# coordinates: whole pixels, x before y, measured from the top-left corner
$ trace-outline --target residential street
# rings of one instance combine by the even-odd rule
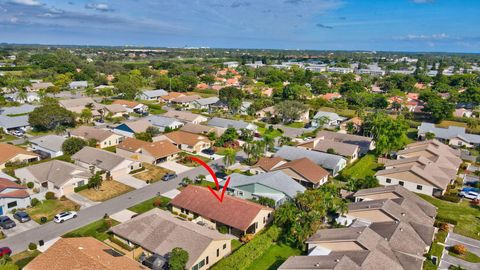
[[[104,216],[105,212],[110,215],[137,204],[155,196],[158,192],[162,193],[176,188],[184,177],[194,178],[200,174],[208,174],[203,167],[197,167],[178,175],[176,179],[166,182],[160,181],[145,187],[130,192],[107,201],[79,211],[77,219],[69,220],[62,224],[58,224],[51,222],[38,227],[13,236],[0,241],[0,247],[6,246],[10,248],[14,254],[21,252],[27,249],[28,244],[32,242],[37,243],[41,240],[47,241],[100,219]],[[218,166],[223,164],[222,160],[217,160],[210,163],[213,170],[218,171]]]

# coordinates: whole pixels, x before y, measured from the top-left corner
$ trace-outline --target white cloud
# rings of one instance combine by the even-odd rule
[[[40,6],[43,4],[41,3],[37,0],[11,0],[11,3],[20,4],[20,5],[33,6]]]
[[[397,38],[397,39],[401,40],[416,41],[427,41],[444,40],[449,38],[448,34],[442,33],[441,34],[423,35],[409,34],[405,36]]]
[[[113,9],[110,9],[109,5],[105,3],[89,3],[85,5],[85,8],[89,9],[93,9],[104,12],[111,11],[113,11]]]

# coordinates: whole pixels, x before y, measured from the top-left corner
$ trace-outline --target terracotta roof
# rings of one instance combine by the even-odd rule
[[[270,171],[272,168],[276,166],[280,163],[285,161],[283,158],[279,157],[270,157],[272,158],[266,157],[261,157],[255,165],[251,167],[258,167],[266,171]]]
[[[166,95],[161,97],[163,100],[167,100],[167,101],[180,97],[185,96],[185,93],[175,92],[170,92]]]
[[[204,136],[191,133],[182,131],[176,131],[165,134],[166,137],[171,140],[176,144],[184,144],[190,146],[194,146],[199,142],[210,143],[210,140],[206,137]]]
[[[6,163],[7,162],[16,156],[20,154],[28,155],[38,157],[38,154],[28,151],[20,147],[9,144],[4,143],[0,143],[0,164]]]
[[[315,184],[320,182],[324,177],[328,176],[328,172],[308,158],[303,158],[294,160],[281,165],[273,169],[274,171],[277,170],[290,169],[294,171],[302,176],[307,180]]]
[[[39,255],[24,268],[26,270],[42,270],[46,269],[53,270],[62,270],[66,269],[77,270],[83,270],[94,269],[98,270],[139,269],[148,269],[135,261],[115,251],[110,247],[92,237],[82,237],[80,238],[61,238],[42,254]]]
[[[190,185],[187,187],[171,201],[172,205],[177,207],[186,209],[199,215],[204,217],[224,224],[243,231],[247,230],[261,210],[266,210],[273,211],[273,209],[245,200],[225,195],[223,202],[219,202],[211,193],[210,190],[204,187]]]
[[[127,138],[119,144],[116,148],[122,149],[126,151],[133,152],[137,151],[138,149],[142,149],[147,152],[156,159],[169,156],[177,153],[181,151],[173,144],[166,140],[159,141],[155,142],[148,142],[140,140],[133,138]]]
[[[99,142],[101,142],[115,134],[113,132],[89,126],[81,126],[76,129],[70,131],[71,136],[80,137],[86,139],[94,139]]]
[[[141,103],[135,101],[123,100],[116,100],[111,104],[116,104],[123,105],[129,108],[133,108],[141,104]]]

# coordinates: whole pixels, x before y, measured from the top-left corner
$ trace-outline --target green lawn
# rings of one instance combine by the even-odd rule
[[[18,138],[14,136],[9,134],[6,134],[2,135],[2,136],[0,140],[0,142],[6,142],[11,141],[16,139]]]
[[[457,254],[453,252],[449,252],[449,255],[459,258],[468,262],[475,263],[480,263],[480,257],[473,253],[469,252],[465,253],[467,254],[461,255]]]
[[[426,195],[419,194],[423,199],[433,204],[438,208],[438,212],[437,217],[442,217],[457,220],[457,224],[454,228],[454,232],[462,235],[480,240],[480,207],[476,206],[471,206],[467,200],[463,201],[459,203],[454,203],[442,200]]]
[[[30,262],[37,256],[42,253],[38,250],[30,251],[27,250],[20,253],[18,253],[12,256],[12,262],[21,269],[27,265]],[[1,270],[1,266],[0,268]]]
[[[110,152],[116,153],[116,146],[111,146],[109,147],[104,148],[102,149]]]
[[[377,158],[375,155],[371,154],[367,154],[358,160],[353,164],[344,169],[341,173],[343,176],[350,177],[356,179],[363,179],[368,176],[372,176],[376,173],[376,169],[380,166],[377,162]]]
[[[290,247],[290,246],[282,244],[273,244],[267,251],[262,254],[262,256],[253,261],[250,266],[245,269],[248,270],[254,270],[258,269],[273,270],[277,269],[284,261],[288,259],[288,257],[293,256],[299,255],[302,253],[300,249]]]
[[[52,220],[55,215],[61,212],[66,211],[75,211],[78,205],[73,202],[69,200],[60,200],[56,199],[54,200],[45,200],[40,203],[34,207],[29,208],[28,207],[26,211],[31,217],[34,220],[39,224],[42,217],[47,217],[48,221]]]
[[[167,209],[166,206],[170,201],[170,199],[165,197],[161,197],[155,197],[138,204],[128,208],[129,210],[139,214],[146,212],[154,208],[155,208],[154,203],[157,199],[160,199],[162,203],[162,209]]]
[[[92,223],[63,235],[63,237],[69,238],[70,237],[85,237],[90,236],[95,238],[101,241],[108,239],[108,229],[112,226],[119,224],[119,222],[115,220],[111,219],[102,219]]]
[[[293,128],[303,128],[305,125],[305,123],[301,122],[293,122],[291,123],[290,123],[286,125],[285,126]]]
[[[232,252],[233,252],[242,246],[242,242],[240,242],[240,241],[236,239],[232,239],[231,244],[231,248]]]

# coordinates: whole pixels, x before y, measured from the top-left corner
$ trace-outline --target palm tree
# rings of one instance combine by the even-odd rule
[[[287,145],[291,143],[291,139],[290,137],[282,136],[278,139],[280,140],[278,141],[280,146]]]
[[[25,102],[28,98],[28,96],[25,90],[21,89],[22,90],[19,90],[16,98],[18,101]]]
[[[263,141],[265,145],[265,151],[269,151],[273,149],[275,145],[275,141],[272,137],[268,136],[264,136],[263,139]]]
[[[223,161],[225,165],[226,169],[235,163],[236,152],[234,149],[230,148],[226,148],[224,151],[224,156]]]

